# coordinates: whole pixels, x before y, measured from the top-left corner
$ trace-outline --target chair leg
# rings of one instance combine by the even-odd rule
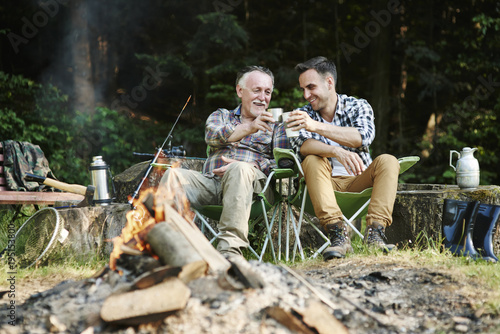
[[[324,251],[323,250],[327,248],[331,243],[331,242],[327,236],[312,222],[307,219],[305,220],[309,222],[309,223],[317,232],[322,238],[325,242],[311,257],[311,258],[315,258],[320,254]]]
[[[210,243],[212,243],[216,240],[219,235],[210,225],[208,222],[198,211],[194,210],[196,216],[201,222],[201,230],[203,234],[206,227],[206,229],[208,229],[213,236],[213,237],[214,238],[210,239]]]
[[[500,206],[496,205],[490,205],[481,203],[479,207],[478,212],[474,226],[473,235],[473,244],[475,248],[480,254],[484,258],[491,261],[497,262],[498,260],[494,253],[493,246],[493,232],[500,216]]]
[[[205,228],[214,236],[208,241],[212,244],[213,244],[220,234],[220,232],[216,232],[208,222],[203,215],[200,214],[197,210],[193,210],[195,213],[195,218],[198,218],[201,222],[200,230],[201,230],[204,235],[205,233]],[[260,261],[260,258],[258,253],[249,245],[248,244],[248,248],[253,255]]]
[[[259,258],[259,262],[261,262],[264,254],[265,253],[268,241],[269,241],[273,259],[276,263],[276,256],[272,239],[271,230],[272,232],[272,227],[274,223],[277,212],[279,208],[279,204],[278,206],[277,204],[273,210],[272,220],[270,225],[267,216],[267,214],[264,214],[264,219],[266,227],[267,232],[267,236],[264,242],[263,248],[261,254]],[[261,200],[263,213],[264,212],[266,212],[265,204],[263,200]]]
[[[288,219],[291,220],[294,231],[295,238],[294,245],[294,249],[292,255],[292,261],[294,261],[296,256],[296,250],[298,247],[302,261],[305,260],[305,256],[303,250],[300,239],[300,223],[295,221],[291,205],[289,204],[287,209],[288,215]],[[289,245],[287,245],[287,262],[288,260],[288,253]]]
[[[443,239],[444,246],[450,250],[455,255],[469,256],[476,259],[479,255],[474,247],[472,240],[474,225],[479,206],[479,201],[468,202],[455,200],[445,199],[443,209],[442,229],[444,240]]]
[[[364,237],[357,228],[353,225],[353,221],[358,218],[358,217],[361,213],[369,204],[371,200],[370,198],[355,214],[354,213],[350,219],[348,219],[343,215],[344,222],[348,224],[351,228],[354,231],[360,236],[363,241]]]

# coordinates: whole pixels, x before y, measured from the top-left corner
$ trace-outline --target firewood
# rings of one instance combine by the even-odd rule
[[[184,308],[190,296],[190,290],[181,280],[176,277],[171,277],[163,282],[145,289],[141,289],[115,295],[109,296],[104,302],[100,312],[100,316],[104,321],[117,324],[132,325],[155,321],[162,319],[173,312]]]
[[[322,304],[318,302],[312,302],[305,310],[300,310],[294,309],[295,312],[301,315],[303,322],[309,327],[315,329],[317,333],[322,334],[332,333],[343,334],[347,334],[348,332],[347,328],[330,313],[326,307]]]
[[[196,262],[192,262],[184,266],[183,266],[182,270],[178,276],[182,281],[186,284],[192,280],[199,278],[206,275],[208,271],[208,266],[207,262],[203,261],[198,261]]]
[[[230,263],[217,251],[199,229],[188,222],[181,216],[173,208],[168,205],[164,205],[165,219],[172,222],[196,250],[201,257],[207,262],[211,271],[217,273],[226,270],[230,267]]]
[[[202,260],[196,249],[192,246],[186,238],[172,222],[162,222],[155,225],[146,236],[146,240],[150,245],[152,250],[158,257],[161,264],[166,265],[181,267],[188,263]]]
[[[207,263],[202,260],[200,261],[192,262],[187,264],[182,267],[164,266],[154,269],[140,276],[132,282],[130,289],[144,289],[159,283],[170,277],[177,277],[185,283],[187,283],[192,280],[203,276],[206,274],[208,267]]]
[[[280,307],[277,306],[273,307],[269,307],[265,310],[268,315],[274,319],[287,328],[297,333],[304,334],[314,334],[314,332],[303,323],[289,311],[287,311]],[[331,332],[334,333],[336,332]]]

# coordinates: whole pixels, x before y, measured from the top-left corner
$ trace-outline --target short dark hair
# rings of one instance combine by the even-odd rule
[[[261,72],[270,76],[272,80],[273,88],[274,86],[274,76],[272,72],[272,71],[267,68],[262,66],[253,65],[251,66],[247,66],[241,69],[237,74],[236,81],[236,85],[240,84],[240,81],[248,74],[252,72],[257,71]]]
[[[320,75],[325,76],[329,74],[333,76],[335,83],[337,83],[337,74],[336,67],[333,61],[329,60],[325,57],[319,56],[310,59],[302,63],[300,63],[295,66],[295,70],[301,74],[305,72],[310,69],[316,70]]]

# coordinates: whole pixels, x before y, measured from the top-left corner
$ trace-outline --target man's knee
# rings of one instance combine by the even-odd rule
[[[304,168],[304,169],[309,167],[312,166],[319,166],[317,165],[323,163],[324,158],[321,157],[316,155],[309,155],[305,157],[302,163],[302,165]]]
[[[392,155],[388,154],[384,154],[380,155],[374,159],[374,163],[375,163],[382,168],[390,169],[395,170],[399,173],[400,166],[398,161],[397,158]]]
[[[163,175],[161,180],[161,184],[165,184],[167,182],[176,182],[182,184],[186,184],[186,178],[187,174],[192,172],[193,171],[181,168],[168,168]],[[170,180],[172,181],[167,181]]]
[[[324,165],[325,167],[329,167],[329,162],[327,158],[322,157],[315,155],[310,155],[306,156],[302,163],[302,167],[303,167],[305,173],[313,173],[319,171],[320,167]]]
[[[254,181],[256,177],[256,173],[257,169],[251,164],[246,162],[232,162],[228,167],[222,179],[222,183],[231,182],[236,182],[236,184],[241,184],[242,182],[246,182],[250,183]]]
[[[240,161],[230,163],[226,172],[226,173],[229,172],[246,173],[244,172],[252,171],[252,168],[256,168],[249,163]]]

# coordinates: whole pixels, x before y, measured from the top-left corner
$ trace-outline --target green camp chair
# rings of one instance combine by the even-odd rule
[[[271,171],[268,177],[263,191],[257,195],[251,207],[250,219],[253,227],[263,221],[265,224],[267,235],[264,241],[262,249],[259,255],[249,244],[249,249],[257,259],[261,262],[269,243],[274,262],[281,259],[281,234],[278,240],[278,258],[277,258],[272,239],[271,232],[276,221],[278,221],[279,227],[279,233],[281,233],[282,212],[282,204],[285,198],[282,194],[283,182],[284,179],[291,179],[298,176],[298,168],[277,168]],[[209,241],[213,243],[220,234],[211,227],[206,218],[214,220],[219,220],[223,209],[223,205],[206,205],[193,208],[197,217],[201,222],[203,229],[207,229],[214,237]],[[273,187],[274,199],[272,202],[264,195],[268,187]],[[268,214],[269,212],[272,220],[269,220]]]
[[[371,200],[372,188],[368,188],[359,193],[335,191],[336,199],[339,206],[343,214],[344,221],[363,239],[364,237],[357,228],[353,225],[353,221],[366,215],[368,210],[368,206]],[[323,250],[330,245],[330,239],[303,213],[305,212],[313,216],[315,215],[313,207],[310,199],[307,195],[307,186],[303,177],[299,181],[298,191],[287,201],[292,205],[300,209],[298,221],[298,230],[300,231],[301,226],[304,219],[314,228],[325,242],[312,256],[313,258],[322,253]],[[300,174],[303,175],[303,171],[301,167],[300,162],[296,154],[291,149],[275,149],[275,158],[279,163],[279,159],[292,159],[298,166]],[[400,174],[405,172],[421,159],[417,156],[411,156],[398,159],[400,166]],[[302,259],[304,259],[302,248],[300,244],[300,240],[297,236],[292,258],[295,258],[296,249],[298,248]]]

